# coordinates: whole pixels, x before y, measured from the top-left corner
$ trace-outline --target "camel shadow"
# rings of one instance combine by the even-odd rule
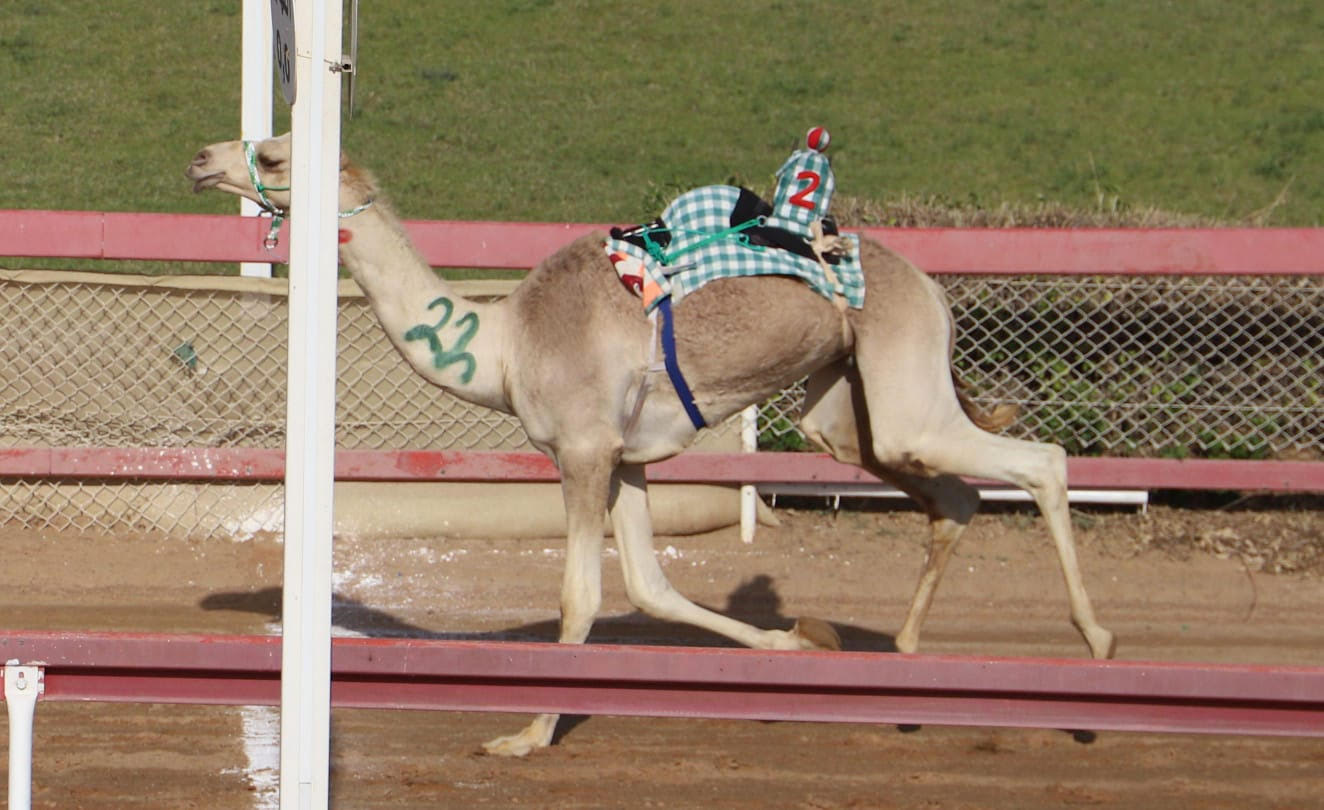
[[[495,631],[446,631],[420,626],[341,594],[332,593],[332,625],[344,631],[371,638],[406,638],[431,640],[518,641],[557,641],[560,622],[551,620],[522,624]],[[734,641],[700,628],[655,619],[637,610],[626,613],[600,617],[594,625],[587,643],[672,646],[739,647]],[[761,574],[743,582],[729,594],[723,607],[703,606],[735,619],[764,628],[790,630],[796,618],[784,614],[782,602],[771,576]],[[259,615],[276,624],[281,616],[283,596],[281,587],[275,586],[252,591],[215,592],[200,600],[199,606],[206,611],[226,610]],[[842,639],[843,648],[855,651],[896,652],[894,636],[865,627],[841,623],[831,623]]]
[[[441,631],[417,625],[343,595],[332,593],[332,626],[365,637],[443,640],[512,641],[557,641],[560,622],[551,620],[523,624],[496,631],[465,632]],[[658,620],[637,611],[598,618],[587,643],[709,647],[739,647],[735,642],[700,628]],[[796,619],[783,613],[783,604],[772,577],[761,573],[743,582],[727,596],[725,607],[704,606],[749,624],[772,629],[791,629]],[[281,587],[269,587],[258,590],[212,593],[198,602],[203,610],[225,610],[261,615],[274,624],[279,623],[282,611],[283,595]],[[841,639],[843,648],[857,651],[896,652],[894,636],[865,627],[831,622]],[[586,715],[561,715],[552,742],[557,743],[590,718]]]
[[[522,624],[495,631],[465,632],[443,631],[422,627],[343,595],[332,594],[332,625],[346,631],[371,638],[498,641],[557,641],[560,623],[554,620]],[[733,641],[699,628],[657,620],[638,611],[598,619],[587,643],[614,644],[643,644],[663,646],[739,647]],[[727,596],[725,607],[716,611],[754,625],[774,629],[789,629],[796,620],[783,613],[783,604],[772,577],[761,573],[742,583]],[[203,598],[198,605],[205,610],[228,610],[265,616],[270,623],[279,623],[283,599],[281,587],[269,587],[254,591],[219,592]],[[894,636],[865,627],[833,622],[845,650],[869,652],[896,652]],[[552,740],[555,745],[588,719],[588,715],[562,715]],[[1094,743],[1096,733],[1084,730],[1062,730],[1080,744]],[[903,724],[896,727],[904,734],[922,731],[921,725]]]
[[[447,636],[434,634],[427,629],[402,620],[385,611],[380,610],[339,594],[332,593],[332,626],[359,635],[378,638],[442,638]],[[231,611],[264,616],[270,624],[278,625],[281,619],[283,604],[283,589],[278,586],[251,591],[214,592],[199,601],[199,608],[208,611]]]

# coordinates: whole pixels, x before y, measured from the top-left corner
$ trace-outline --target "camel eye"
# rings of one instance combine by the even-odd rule
[[[269,171],[274,171],[281,168],[284,164],[284,160],[270,157],[266,155],[259,155],[258,161],[262,169]]]

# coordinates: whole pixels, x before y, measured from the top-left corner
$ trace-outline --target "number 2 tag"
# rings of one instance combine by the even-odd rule
[[[789,204],[808,209],[812,211],[816,208],[816,203],[809,198],[819,187],[821,183],[821,178],[819,174],[811,170],[803,170],[796,175],[796,180],[806,182],[802,189],[788,198]]]

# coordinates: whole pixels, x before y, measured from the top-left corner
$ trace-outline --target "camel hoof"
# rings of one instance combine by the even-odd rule
[[[897,653],[906,654],[913,654],[917,652],[918,648],[918,644],[917,640],[903,637],[899,635],[894,639],[893,645]]]
[[[1083,626],[1073,620],[1073,623],[1081,633],[1090,649],[1093,659],[1112,659],[1116,651],[1116,639],[1113,633],[1097,625]]]
[[[483,753],[494,756],[518,758],[527,756],[535,748],[521,735],[511,735],[497,738],[482,744]]]
[[[841,651],[841,641],[839,635],[832,625],[822,620],[810,617],[803,617],[798,619],[791,632],[809,644],[811,649]]]
[[[1115,636],[1109,631],[1100,628],[1096,633],[1091,634],[1088,640],[1092,655],[1096,659],[1114,659],[1116,652],[1117,642]]]
[[[517,734],[499,737],[483,744],[484,752],[490,755],[508,757],[524,757],[536,749],[546,747],[551,744],[558,716],[554,714],[543,714],[535,718],[532,723]]]

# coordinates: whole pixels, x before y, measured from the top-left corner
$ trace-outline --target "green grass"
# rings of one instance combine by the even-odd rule
[[[631,222],[651,217],[676,190],[731,179],[761,188],[810,124],[830,127],[840,195],[874,201],[914,198],[973,208],[1052,203],[1090,211],[1158,208],[1223,221],[1305,226],[1324,224],[1324,8],[1317,0],[1091,0],[911,0],[900,2],[697,0],[646,3],[533,0],[462,0],[446,3],[375,0],[363,5],[357,116],[343,125],[346,149],[377,173],[406,217]],[[213,212],[235,211],[232,199],[191,194],[181,172],[198,146],[238,134],[239,0],[179,3],[7,0],[0,28],[0,207]]]

